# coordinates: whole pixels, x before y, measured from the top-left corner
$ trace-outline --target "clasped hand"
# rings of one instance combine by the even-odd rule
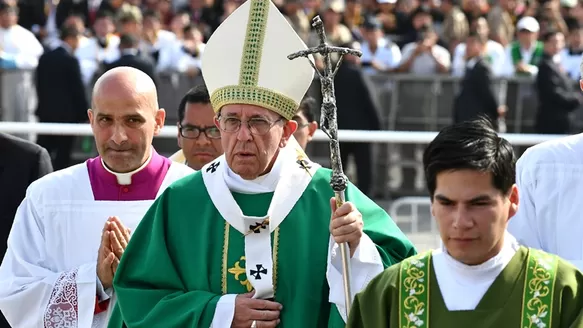
[[[355,205],[347,201],[338,208],[337,207],[335,198],[331,198],[330,203],[332,214],[330,226],[330,231],[336,243],[339,244],[346,242],[348,243],[350,250],[351,257],[352,257],[360,242],[361,238],[363,235],[363,229],[364,225],[361,214],[355,206]]]
[[[120,260],[126,248],[130,238],[130,230],[124,226],[120,219],[116,217],[109,217],[102,231],[102,235],[101,242],[98,253],[97,271],[97,275],[102,284],[105,289],[112,287],[113,279]]]
[[[256,328],[267,328],[276,327],[280,322],[280,312],[283,308],[281,304],[273,301],[252,298],[255,292],[253,290],[252,292],[235,296],[235,308],[233,321],[231,327],[234,328],[250,328],[255,320]]]

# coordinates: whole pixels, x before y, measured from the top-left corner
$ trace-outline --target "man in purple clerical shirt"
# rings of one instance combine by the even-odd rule
[[[165,111],[159,108],[154,82],[144,73],[134,68],[120,67],[106,72],[96,83],[93,90],[92,107],[88,113],[99,156],[77,165],[50,174],[32,183],[17,211],[8,241],[8,249],[0,268],[0,309],[12,327],[106,327],[113,294],[112,282],[117,266],[130,237],[130,233],[138,224],[155,199],[173,182],[193,172],[188,166],[173,162],[157,153],[152,146],[153,137],[159,133],[165,121]]]

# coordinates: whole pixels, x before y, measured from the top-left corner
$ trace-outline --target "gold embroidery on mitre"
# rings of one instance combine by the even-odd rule
[[[230,85],[219,88],[212,92],[210,101],[214,111],[216,114],[224,106],[230,104],[243,104],[259,106],[270,110],[281,115],[286,119],[291,120],[297,111],[299,104],[289,97],[278,92],[258,86],[248,86]]]
[[[246,287],[247,291],[248,292],[252,291],[253,287],[250,282],[247,278],[246,274],[245,265],[241,266],[241,262],[245,260],[245,256],[242,256],[239,261],[235,262],[234,266],[228,269],[229,270],[227,271],[233,275],[235,280],[240,282],[240,284]],[[241,275],[244,275],[244,278],[240,278]]]

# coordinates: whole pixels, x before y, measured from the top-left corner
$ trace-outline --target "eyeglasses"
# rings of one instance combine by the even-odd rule
[[[188,139],[196,139],[204,132],[207,138],[212,139],[217,139],[221,138],[220,131],[216,126],[212,126],[203,128],[204,127],[193,126],[189,125],[185,126],[179,125],[179,131],[181,136]]]
[[[253,118],[247,121],[243,121],[237,118],[231,117],[220,117],[219,120],[220,129],[226,132],[233,133],[238,132],[243,122],[245,123],[252,134],[257,135],[263,135],[269,132],[270,129],[277,123],[282,120],[282,118],[272,121],[266,119],[260,118]]]

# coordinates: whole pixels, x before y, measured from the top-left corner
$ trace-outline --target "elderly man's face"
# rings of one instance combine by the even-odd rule
[[[215,119],[215,123],[221,130],[221,140],[227,162],[230,168],[244,179],[252,180],[268,172],[271,168],[280,149],[285,147],[290,136],[296,131],[297,124],[294,120],[287,121],[277,114],[260,106],[238,104],[226,105],[222,108],[218,119]]]
[[[153,137],[158,134],[164,123],[165,117],[165,111],[157,108],[156,100],[148,93],[142,93],[136,92],[136,88],[131,86],[127,83],[113,83],[101,86],[100,92],[94,96],[93,103],[94,108],[89,111],[89,118],[95,138],[97,149],[107,166],[114,171],[121,173],[130,172],[138,168],[146,161],[150,154]]]

